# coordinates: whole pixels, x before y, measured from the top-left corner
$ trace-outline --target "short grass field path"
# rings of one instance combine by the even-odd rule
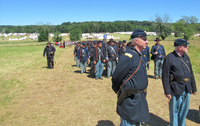
[[[25,86],[11,102],[11,103],[0,109],[0,125],[5,126],[39,126],[37,125],[46,126],[119,126],[120,122],[120,118],[116,112],[116,104],[117,98],[111,87],[111,78],[108,79],[104,74],[103,80],[96,80],[89,75],[89,67],[87,67],[87,73],[80,74],[80,68],[75,67],[75,63],[73,55],[73,48],[67,47],[64,49],[60,48],[56,48],[57,50],[55,56],[55,69],[46,69],[46,58],[43,58],[41,52],[40,54],[34,54],[34,57],[42,58],[45,62],[33,63],[34,67],[28,68],[21,73],[20,72],[21,81],[23,81]],[[148,87],[147,99],[150,113],[150,121],[141,124],[145,126],[168,126],[169,124],[168,99],[164,95],[161,79],[153,80],[153,62],[151,61],[148,73],[149,84]],[[198,91],[198,95],[191,95],[191,100],[190,107],[186,122],[186,126],[195,126],[200,125],[200,120],[198,116],[198,109],[200,102],[200,96]],[[199,85],[197,90],[199,91]]]

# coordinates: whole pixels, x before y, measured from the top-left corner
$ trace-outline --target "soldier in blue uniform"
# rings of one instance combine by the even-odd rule
[[[103,80],[102,76],[103,72],[104,64],[106,60],[106,53],[105,48],[102,47],[102,41],[98,41],[97,43],[97,47],[95,49],[94,47],[93,54],[93,64],[96,65],[96,71],[95,75],[96,81],[99,77],[102,81]]]
[[[107,77],[109,78],[112,72],[112,75],[115,70],[118,59],[118,55],[117,46],[114,45],[114,43],[113,39],[110,39],[109,41],[109,45],[107,47],[107,55],[106,59],[108,63],[108,65],[107,70],[108,68],[107,73]]]
[[[96,41],[94,41],[91,46],[90,49],[90,55],[89,53],[90,57],[91,68],[90,72],[93,76],[94,73],[93,66],[93,59],[94,57],[93,52],[95,47],[96,49]]]
[[[117,47],[119,59],[120,59],[120,57],[122,54],[122,41],[119,41],[118,43],[118,47]]]
[[[127,45],[127,50],[131,48],[132,46],[131,42],[128,42]]]
[[[127,48],[127,45],[126,40],[123,40],[122,47],[122,51],[121,55],[122,55],[126,52]]]
[[[155,58],[154,59],[154,77],[155,79],[162,78],[162,67],[164,59],[166,55],[165,51],[164,46],[163,47],[160,43],[161,40],[158,38],[160,37],[156,38],[156,44],[152,46],[151,52],[152,56],[153,54]]]
[[[170,99],[169,105],[170,119],[170,126],[185,126],[185,122],[189,107],[190,99],[190,94],[196,94],[196,92],[197,92],[195,79],[193,73],[192,66],[190,60],[190,59],[186,53],[187,53],[188,46],[187,45],[189,44],[186,39],[176,39],[174,43],[175,50],[167,55],[164,61],[163,67],[162,78],[163,86],[166,97]]]
[[[145,63],[147,70],[149,70],[150,58],[150,53],[149,52],[148,41],[146,47],[142,52],[142,54],[144,58],[144,60],[146,64]]]
[[[84,73],[86,73],[86,69],[87,61],[89,62],[89,55],[88,51],[86,47],[86,44],[84,43],[82,43],[82,45],[80,49],[78,51],[78,57],[80,64],[81,70],[81,74]]]
[[[77,42],[77,43],[74,49],[74,57],[76,57],[76,67],[79,67],[78,52],[78,51],[80,48],[80,42]]]
[[[108,44],[106,39],[103,39],[102,47],[105,48],[106,54],[107,57],[107,48]],[[107,59],[104,66],[105,66],[105,71],[106,75],[107,73],[108,68],[107,70],[108,64]]]
[[[114,73],[113,72],[112,79],[112,88],[114,91],[118,96],[117,108],[117,112],[121,119],[121,123],[120,126],[139,126],[141,121],[142,122],[148,122],[149,120],[149,114],[148,105],[146,99],[146,89],[148,85],[148,77],[146,72],[145,63],[141,53],[142,50],[146,48],[147,39],[146,36],[147,36],[146,31],[138,29],[135,29],[131,36],[131,42],[134,46],[132,47],[126,51],[119,61]]]
[[[56,50],[55,47],[51,46],[51,44],[52,43],[48,42],[46,47],[44,49],[43,53],[43,57],[45,57],[45,53],[46,53],[47,61],[48,69],[52,68],[53,70],[54,66],[54,60],[53,62],[54,55]]]

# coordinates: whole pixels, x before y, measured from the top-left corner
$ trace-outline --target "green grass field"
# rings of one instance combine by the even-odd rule
[[[109,125],[119,125],[119,118],[115,111],[115,107],[116,97],[114,93],[111,89],[111,81],[105,77],[103,81],[96,81],[88,76],[79,74],[80,69],[73,66],[75,63],[72,55],[73,51],[73,48],[67,47],[64,49],[56,47],[57,48],[55,59],[56,64],[53,70],[46,69],[46,59],[42,56],[44,47],[46,46],[46,42],[28,41],[20,41],[12,42],[0,40],[0,55],[1,59],[0,66],[0,102],[0,125],[67,125],[96,125],[99,123]],[[168,109],[162,110],[163,107],[167,105],[163,103],[165,98],[163,94],[161,81],[149,78],[149,92],[147,98],[150,108],[150,112],[154,115],[166,121],[165,124],[169,120],[168,115],[164,112]],[[200,37],[195,37],[189,41],[190,43],[188,51],[188,54],[191,60],[198,89],[198,95],[191,97],[191,109],[196,109],[200,102],[199,98],[200,76],[200,68],[199,64],[200,58]],[[174,50],[173,41],[177,38],[171,36],[160,42],[165,48],[167,54]],[[150,50],[154,42],[153,40],[157,37],[148,36]],[[120,40],[129,40],[129,35],[119,35]],[[158,92],[160,96],[156,96],[151,89],[155,90],[154,84],[158,88]],[[188,120],[186,125],[199,125],[199,123]],[[153,76],[153,61],[151,61],[149,74]],[[150,121],[149,125],[153,124],[157,124],[154,119]],[[63,39],[67,40],[68,36]],[[161,104],[156,106],[155,104]]]

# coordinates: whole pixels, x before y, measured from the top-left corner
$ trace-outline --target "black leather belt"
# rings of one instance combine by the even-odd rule
[[[175,78],[171,81],[181,82],[185,81],[183,82],[187,82],[191,79],[189,78]]]

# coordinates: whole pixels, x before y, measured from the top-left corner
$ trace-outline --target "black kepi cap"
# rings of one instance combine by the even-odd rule
[[[189,41],[188,43],[186,39],[178,38],[180,39],[176,39],[174,43],[174,46],[181,46],[190,44]]]
[[[102,42],[102,41],[98,41],[97,44],[103,43]]]
[[[132,39],[139,37],[147,36],[146,31],[144,30],[139,29],[135,29],[132,34],[131,36],[131,40]]]
[[[114,40],[112,38],[108,41],[110,42],[114,42]]]

